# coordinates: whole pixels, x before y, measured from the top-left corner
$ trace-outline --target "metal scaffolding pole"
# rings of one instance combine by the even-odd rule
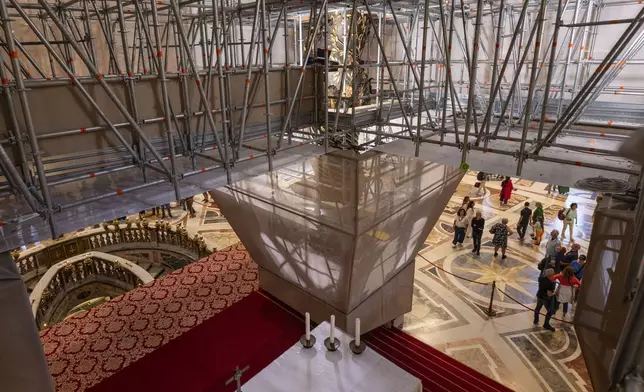
[[[261,0],[261,11],[262,17],[261,21],[262,43],[263,51],[262,49],[263,59],[262,57],[263,65],[263,74],[265,93],[265,111],[266,121],[267,143],[266,150],[268,162],[268,170],[273,172],[273,158],[272,141],[270,110],[270,91],[268,73],[269,60],[268,55],[269,51],[267,39],[267,29],[268,31],[267,23],[266,4],[265,0]],[[328,121],[328,114],[327,116],[327,123]]]
[[[561,20],[563,11],[562,8],[562,0],[558,0],[553,38],[551,45],[550,56],[550,61],[548,65],[548,69],[545,87],[543,93],[543,98],[541,114],[537,138],[537,140],[541,140],[547,114],[547,107],[550,94],[550,89],[555,66],[556,58],[557,39],[561,25]],[[569,1],[567,0],[566,5]]]
[[[428,25],[429,21],[429,0],[425,0],[424,5],[423,31],[422,46],[420,78],[420,96],[424,98],[425,94],[425,77],[426,57],[427,35],[429,27]],[[415,156],[418,157],[421,143],[420,139],[421,127],[422,111],[419,110],[418,113],[416,134],[415,149]]]
[[[545,16],[547,0],[541,0],[540,6],[535,23],[537,27],[537,39],[535,43],[532,59],[532,67],[529,82],[529,86],[527,98],[525,106],[525,117],[522,131],[516,175],[520,176],[521,174],[525,157],[525,152],[528,130],[529,125],[530,127],[530,119],[532,107],[532,100],[537,81],[536,79],[537,71],[537,66],[540,53],[542,36],[544,21],[546,20]]]
[[[483,11],[483,0],[477,0],[477,10],[474,39],[472,49],[470,74],[470,86],[468,96],[467,112],[465,122],[465,132],[463,138],[463,145],[462,149],[461,162],[465,163],[467,159],[467,155],[469,148],[469,134],[471,126],[472,118],[474,111],[474,96],[477,76],[478,64],[478,58],[481,23]]]
[[[212,111],[210,103],[206,95],[202,85],[192,56],[187,56],[188,61],[192,74],[196,77],[195,81],[200,97],[206,108],[205,112],[208,121],[213,133],[218,152],[226,170],[228,181],[230,184],[230,175],[227,142],[227,137],[225,132],[223,133],[224,137],[224,145],[221,144],[214,119],[212,115]],[[177,31],[185,49],[189,47],[188,43],[181,20],[181,18],[178,5],[176,0],[170,0],[171,8],[175,18]],[[222,101],[225,97],[221,97]]]
[[[495,86],[492,86],[488,105],[488,109],[482,122],[482,126],[477,139],[477,144],[485,135],[489,135],[490,125],[492,121],[493,114],[489,106],[494,104],[496,96],[500,89],[509,61],[512,56],[517,39],[522,31],[524,21],[528,7],[528,1],[524,1],[522,7],[520,16],[510,42],[507,53],[502,65],[500,75],[499,75]],[[506,110],[502,110],[499,122],[503,122],[503,115]],[[511,98],[511,91],[507,98],[508,102]],[[487,142],[485,142],[485,147],[487,147]]]
[[[224,165],[226,169],[227,181],[229,185],[232,181],[230,176],[228,151],[229,149],[226,126],[228,122],[227,118],[226,107],[225,81],[227,77],[224,71],[224,60],[222,60],[222,53],[225,53],[226,47],[222,48],[220,40],[220,27],[217,0],[213,0],[213,11],[214,19],[213,32],[214,42],[210,42],[212,46],[211,51],[215,52],[217,57],[218,73],[217,77],[218,79],[220,110],[224,143],[220,148],[224,148],[223,155],[220,150],[220,157],[225,161]],[[209,101],[207,99],[207,95],[203,94],[203,101],[206,112],[211,112]],[[191,62],[191,66],[196,74],[196,69]],[[215,127],[212,123],[212,128],[216,135]],[[201,84],[198,84],[198,88],[202,89]],[[240,146],[242,141],[240,138]]]
[[[414,78],[415,83],[416,87],[420,89],[419,102],[420,106],[424,107],[430,124],[434,128],[435,124],[433,120],[424,96],[424,91],[418,76],[416,72],[416,68],[413,60],[410,53],[408,46],[405,42],[404,35],[396,14],[394,7],[391,0],[387,0],[392,13],[393,19],[400,37],[404,52],[407,59],[411,68],[411,72]],[[420,113],[420,107],[419,110]]]
[[[603,77],[610,69],[616,58],[639,30],[644,22],[644,8],[642,8],[632,23],[630,24],[599,66],[596,69],[591,77],[582,88],[579,93],[571,103],[546,136],[546,137],[535,146],[533,153],[538,154],[541,149],[547,144],[553,141],[562,130],[568,126],[569,122],[583,103],[585,99],[592,91]]]
[[[237,155],[239,155],[243,141],[246,125],[246,116],[248,108],[249,88],[251,83],[252,67],[252,60],[257,39],[255,35],[259,16],[260,6],[260,2],[256,2],[255,10],[250,38],[250,45],[247,64],[245,84],[244,85],[244,96],[241,119],[241,126],[237,144]]]
[[[91,74],[98,82],[105,91],[113,103],[130,124],[132,128],[138,135],[140,139],[146,145],[157,161],[161,168],[169,177],[172,182],[173,179],[172,174],[163,163],[163,159],[154,147],[149,141],[142,130],[117,96],[105,81],[102,74],[99,73],[91,61],[74,40],[61,21],[56,15],[46,0],[38,0],[42,7],[58,27],[61,33],[68,41],[77,54],[85,64],[88,70]],[[19,7],[16,0],[10,0],[16,9]],[[69,73],[70,79],[77,78],[71,73]]]
[[[307,53],[301,65],[301,72],[296,89],[294,95],[295,97],[299,94],[302,87],[302,84],[305,73],[305,68],[309,58],[314,46],[315,40],[313,37],[317,36],[317,34],[320,24],[320,22],[324,14],[323,12],[320,12],[317,17],[315,22],[315,26],[313,29],[312,35],[307,46]],[[282,140],[287,129],[291,118],[294,106],[295,101],[293,101],[289,107],[279,138],[277,142],[277,147],[280,148]],[[328,0],[323,0],[322,7],[323,9],[325,7]]]
[[[7,48],[10,54],[10,59],[13,70],[14,77],[25,123],[25,128],[30,145],[34,163],[42,195],[46,209],[42,211],[39,211],[48,222],[52,237],[56,238],[62,233],[58,233],[57,227],[54,218],[54,209],[46,178],[41,156],[41,152],[37,141],[30,107],[23,79],[20,70],[20,65],[18,59],[18,55],[14,43],[14,38],[8,13],[7,8],[6,0],[0,0],[0,19],[7,42]],[[17,127],[15,133],[19,136],[21,131]],[[22,195],[28,200],[30,193]],[[9,107],[8,110],[13,111],[14,107]]]
[[[382,58],[384,61],[390,78],[390,82],[393,88],[401,110],[408,131],[411,136],[413,135],[411,124],[407,115],[405,109],[404,105],[397,86],[395,80],[389,61],[387,58],[385,49],[380,36],[376,33],[376,37],[380,50],[382,53]],[[365,0],[364,3],[367,11],[369,22],[374,32],[377,32],[375,24],[373,20],[372,13],[368,3],[369,2]]]

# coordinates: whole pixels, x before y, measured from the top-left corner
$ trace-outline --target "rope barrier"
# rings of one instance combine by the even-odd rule
[[[535,309],[531,308],[517,300],[496,286],[495,281],[492,284],[493,289],[491,295],[489,308],[487,313],[490,317],[496,314],[493,310],[493,305],[494,293],[495,289],[517,304],[534,313]],[[417,254],[422,258],[436,268],[450,275],[468,282],[479,284],[485,286],[489,286],[491,283],[483,283],[468,279],[450,272],[430,261],[422,255]],[[551,317],[551,320],[553,320],[568,324],[573,324],[572,322],[555,317]],[[540,312],[541,317],[546,315]]]
[[[486,286],[490,285],[490,283],[485,283],[479,282],[462,277],[445,270],[434,263],[425,258],[423,255],[419,254],[418,255],[426,261],[431,264],[436,268],[448,274],[458,278],[469,282],[478,284]]]
[[[520,302],[497,287],[496,289],[501,293],[508,297],[509,299],[523,307],[533,312],[534,314],[535,309],[532,309],[529,307]],[[555,317],[551,317],[551,320],[555,320],[561,322],[569,324],[572,324],[572,322],[560,319]],[[545,316],[545,314],[541,313],[540,314],[541,316]]]

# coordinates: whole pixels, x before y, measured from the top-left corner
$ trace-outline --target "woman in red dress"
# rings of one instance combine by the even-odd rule
[[[501,184],[501,189],[500,198],[501,204],[506,205],[511,196],[513,189],[513,185],[512,181],[510,177],[506,177],[506,178]]]

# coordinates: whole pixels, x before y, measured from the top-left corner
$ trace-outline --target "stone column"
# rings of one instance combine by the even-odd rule
[[[41,392],[54,391],[53,381],[51,377],[39,335],[31,309],[26,288],[10,252],[0,253],[0,382],[2,390],[20,392],[26,392],[37,391]]]

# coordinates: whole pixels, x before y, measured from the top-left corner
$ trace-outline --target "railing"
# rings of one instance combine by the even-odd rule
[[[13,251],[12,254],[20,272],[25,281],[32,279],[46,272],[52,265],[69,258],[89,251],[100,250],[107,247],[128,244],[139,244],[148,246],[152,248],[157,248],[161,245],[171,245],[187,251],[197,259],[207,256],[210,251],[206,245],[204,239],[199,235],[190,237],[183,226],[173,226],[163,221],[151,222],[141,220],[135,222],[127,221],[123,223],[114,222],[90,229],[86,234],[78,233],[72,238],[59,240],[45,246],[41,249],[31,250],[24,252]]]
[[[433,266],[445,273],[467,282],[485,286],[491,286],[489,303],[487,309],[482,311],[490,318],[497,316],[497,312],[494,308],[494,304],[495,292],[497,291],[502,294],[513,302],[527,310],[534,312],[536,308],[532,308],[526,305],[514,298],[506,292],[497,287],[496,281],[492,281],[492,283],[488,283],[478,282],[458,275],[450,272],[442,268],[429,260],[422,255],[418,254],[418,257],[420,257]],[[554,308],[551,319],[565,324],[573,324],[573,322],[555,317],[554,316]],[[577,294],[578,293],[576,288],[573,297],[574,299],[572,311],[576,303]],[[540,313],[540,316],[545,316],[546,308]]]
[[[112,281],[125,290],[129,290],[154,279],[151,275],[137,265],[119,257],[98,252],[89,252],[71,258],[56,264],[40,280],[30,298],[35,319],[38,327],[46,327],[56,308],[67,293],[76,288],[92,282],[95,279]]]

